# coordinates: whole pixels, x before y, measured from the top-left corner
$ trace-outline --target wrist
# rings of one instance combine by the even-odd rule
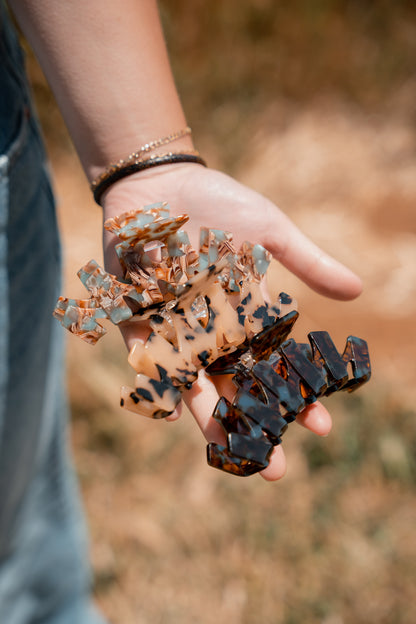
[[[195,179],[197,175],[199,180],[201,175],[209,170],[197,163],[181,162],[182,163],[166,164],[135,173],[116,182],[108,188],[103,195],[100,204],[103,210],[104,218],[113,217],[129,211],[140,209],[148,205],[161,202],[165,202],[176,205],[178,197],[187,181]]]
[[[171,126],[167,132],[163,133],[163,130],[158,133],[150,131],[139,133],[135,133],[123,139],[119,139],[110,147],[101,150],[89,162],[83,163],[85,172],[90,185],[109,169],[121,162],[127,162],[133,155],[137,156],[136,160],[143,160],[150,156],[157,156],[171,151],[186,152],[193,153],[195,149],[190,130],[188,134],[179,134],[188,128],[185,123],[181,125]],[[175,135],[180,135],[170,140],[163,140]],[[144,149],[149,145],[149,149]]]
[[[116,183],[137,173],[173,164],[190,163],[206,166],[205,162],[200,155],[198,151],[194,150],[191,135],[191,129],[187,126],[164,136],[150,140],[126,155],[113,161],[104,168],[92,179],[90,186],[95,202],[101,205],[104,194]]]

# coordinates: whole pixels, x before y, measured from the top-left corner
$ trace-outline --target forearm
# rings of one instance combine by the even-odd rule
[[[108,0],[12,0],[10,4],[25,34],[33,48],[51,85],[87,175],[90,180],[110,163],[134,151],[144,143],[169,134],[186,126],[185,118],[172,76],[155,0],[124,0],[119,3]],[[183,137],[174,144],[177,149],[192,149],[191,137]]]

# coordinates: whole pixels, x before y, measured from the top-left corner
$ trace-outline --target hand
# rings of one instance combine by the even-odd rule
[[[200,225],[230,231],[237,246],[245,240],[261,244],[271,252],[275,258],[317,292],[336,299],[347,300],[357,297],[361,291],[361,282],[355,274],[319,249],[269,200],[221,173],[195,164],[166,165],[125,178],[112,186],[105,195],[103,201],[104,219],[160,201],[168,201],[172,215],[188,214],[190,219],[186,226],[192,245],[198,250]],[[228,377],[211,378],[201,371],[198,381],[182,396],[208,441],[224,443],[224,435],[220,426],[210,417],[221,394],[232,400],[234,386]],[[297,418],[297,422],[319,435],[327,435],[331,428],[330,415],[320,403],[316,402],[305,409]],[[280,445],[275,447],[269,466],[260,474],[268,480],[277,480],[285,474],[286,462],[283,450]],[[106,269],[113,274],[120,274],[120,266],[114,250],[115,237],[106,231],[104,237],[104,249]],[[136,340],[145,338],[146,329],[137,329],[137,324],[125,326],[122,331],[129,350]],[[168,418],[178,417],[179,413]]]

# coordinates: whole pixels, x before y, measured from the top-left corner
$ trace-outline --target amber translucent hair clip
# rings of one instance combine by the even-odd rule
[[[210,375],[231,374],[236,391],[232,402],[221,396],[212,416],[224,428],[225,445],[207,444],[208,465],[239,476],[247,476],[263,470],[268,464],[273,447],[279,444],[287,427],[308,404],[339,390],[353,391],[370,379],[371,370],[367,342],[350,335],[341,354],[326,331],[310,332],[307,343],[298,343],[288,337],[298,316],[295,303],[290,296],[282,292],[274,303],[265,302],[260,285],[271,261],[271,254],[260,245],[244,242],[238,250],[234,245],[231,234],[222,230],[201,228],[199,254],[191,245],[187,234],[182,228],[188,219],[187,215],[170,217],[168,204],[157,204],[107,220],[104,227],[115,234],[120,241],[115,248],[122,268],[123,280],[104,271],[93,259],[79,270],[78,275],[90,294],[89,299],[77,300],[59,297],[54,314],[65,328],[93,345],[106,333],[99,319],[109,319],[114,323],[148,320],[152,331],[145,342],[136,341],[127,359],[136,372],[134,387],[123,386],[121,390],[121,407],[151,418],[164,418],[173,412],[181,400],[182,390],[191,388],[202,368]]]

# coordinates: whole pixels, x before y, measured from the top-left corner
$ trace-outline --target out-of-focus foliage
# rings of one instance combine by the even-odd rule
[[[410,0],[391,1],[387,0],[289,0],[231,0],[227,2],[196,0],[161,0],[161,8],[176,75],[186,102],[192,111],[199,111],[199,123],[203,123],[216,107],[233,102],[238,106],[260,107],[272,97],[286,97],[299,102],[323,93],[338,93],[364,106],[378,109],[391,93],[414,75],[416,52],[416,4]]]

